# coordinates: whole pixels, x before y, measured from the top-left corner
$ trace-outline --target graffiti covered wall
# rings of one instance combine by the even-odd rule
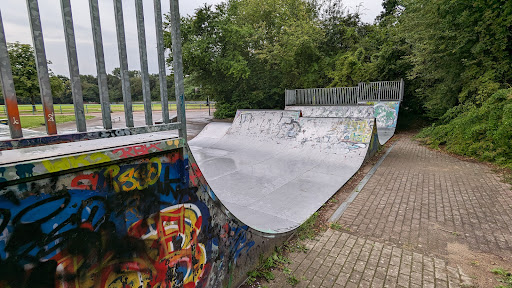
[[[195,162],[184,146],[165,150],[158,146],[138,145],[119,148],[108,152],[65,157],[26,164],[22,167],[0,167],[0,215],[0,287],[229,287],[241,283],[248,271],[258,263],[259,255],[268,251],[284,238],[271,238],[248,227],[229,214],[210,189]],[[84,164],[93,161],[94,166]]]
[[[398,114],[400,102],[378,102],[374,104],[375,112],[375,118],[377,119],[377,123],[378,127],[387,128],[396,128],[398,118]]]

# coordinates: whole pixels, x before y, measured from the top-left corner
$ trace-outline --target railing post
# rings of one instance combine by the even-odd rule
[[[102,117],[103,125],[105,129],[112,129],[112,125],[110,105],[107,82],[107,77],[106,72],[102,37],[100,20],[98,4],[98,0],[89,0],[90,14],[94,47],[95,53],[97,73],[98,83],[100,98]]]
[[[152,119],[151,98],[148,67],[147,56],[146,42],[145,31],[144,19],[143,6],[142,0],[135,0],[136,10],[137,29],[138,33],[139,52],[141,71],[142,87],[143,97],[145,116],[145,121],[146,125],[152,125],[153,123]]]
[[[172,44],[173,62],[175,85],[175,92],[177,103],[177,116],[178,120],[181,124],[181,128],[178,135],[186,141],[187,139],[186,120],[184,87],[183,68],[182,55],[181,38],[180,23],[179,4],[178,0],[170,0],[171,28]]]
[[[378,102],[382,101],[381,100],[382,84],[382,82],[378,82]]]
[[[357,96],[356,101],[359,105],[359,102],[363,102],[361,101],[362,99],[363,88],[362,90],[363,83],[361,82],[359,82],[357,88]]]
[[[11,138],[21,138],[23,137],[19,112],[12,74],[12,70],[5,37],[2,18],[0,12],[0,80],[5,103],[4,110],[7,116]]]
[[[166,71],[164,53],[165,48],[163,42],[162,20],[161,9],[161,0],[154,0],[154,12],[156,32],[157,48],[158,61],[159,73],[159,83],[161,100],[162,114],[162,119],[165,124],[170,122],[169,118],[168,101],[168,96],[166,76]]]
[[[29,13],[29,19],[31,28],[31,32],[34,46],[37,71],[39,83],[41,98],[44,114],[47,134],[52,135],[57,134],[52,94],[49,76],[47,58],[46,58],[44,42],[38,4],[37,0],[27,0],[27,5]]]
[[[75,36],[70,0],[61,0],[61,8],[63,23],[68,63],[74,108],[76,126],[78,132],[86,132],[86,121],[84,112],[83,101],[82,86],[80,78],[79,68],[77,56]],[[62,106],[60,110],[62,115]]]
[[[122,0],[114,0],[114,9],[116,26],[116,30],[118,47],[120,67],[121,87],[122,87],[124,110],[126,126],[129,127],[134,127],[133,116],[133,109],[129,77],[128,68],[126,45],[123,11],[122,6]]]
[[[404,93],[404,82],[403,78],[401,78],[400,85],[400,101],[403,101]]]

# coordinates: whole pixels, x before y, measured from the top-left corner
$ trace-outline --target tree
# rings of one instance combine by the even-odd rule
[[[18,100],[21,103],[31,103],[35,112],[35,103],[40,99],[40,93],[34,51],[31,45],[16,42],[14,43],[7,43],[15,88]],[[60,78],[54,75],[50,69],[50,83],[53,95],[59,96],[64,90],[64,85]],[[47,64],[52,64],[49,60]]]
[[[69,78],[63,75],[57,75],[57,76],[62,84],[62,88],[59,94],[56,94],[54,90],[52,88],[52,92],[54,93],[54,103],[63,103],[61,104],[73,103],[73,99],[72,92],[71,83]]]
[[[40,94],[34,52],[33,48],[28,44],[22,44],[18,42],[13,43],[7,43],[13,76],[14,83],[17,96],[20,103],[26,102],[28,100],[33,105],[35,110],[36,99]]]
[[[206,5],[196,11],[195,15],[182,19],[183,54],[185,74],[191,75],[195,85],[202,87],[202,93],[213,97],[217,102],[216,117],[233,117],[237,109],[250,108],[276,108],[282,106],[285,88],[300,88],[304,86],[316,86],[321,74],[316,64],[320,58],[318,44],[323,34],[316,20],[316,11],[310,2],[301,0],[232,0],[213,7]],[[171,47],[170,34],[165,32],[165,42],[167,47]]]
[[[83,97],[83,101],[86,102],[92,102],[99,103],[99,90],[98,86],[97,77],[96,77],[92,75],[80,75],[82,87]]]
[[[505,88],[507,83],[512,83],[512,2],[505,0],[454,1],[446,0],[435,1],[421,0],[403,0],[404,9],[399,21],[400,31],[411,46],[411,53],[407,56],[413,66],[409,74],[409,78],[420,83],[417,89],[418,96],[422,98],[429,117],[438,118],[445,114],[448,110],[460,104],[469,103],[480,105],[500,88]]]

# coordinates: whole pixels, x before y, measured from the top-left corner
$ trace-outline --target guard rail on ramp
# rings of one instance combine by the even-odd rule
[[[237,287],[246,277],[248,271],[256,266],[261,255],[266,255],[288,237],[288,233],[276,235],[256,231],[235,217],[219,200],[206,181],[182,138],[170,138],[168,131],[145,134],[34,147],[0,152],[0,287]]]

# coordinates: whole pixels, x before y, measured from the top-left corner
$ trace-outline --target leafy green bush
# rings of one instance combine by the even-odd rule
[[[494,94],[480,106],[472,104],[460,105],[451,109],[442,117],[440,122],[422,130],[416,137],[419,138],[432,147],[444,146],[447,151],[466,156],[473,157],[480,160],[492,162],[508,168],[512,168],[512,89],[500,90]]]

